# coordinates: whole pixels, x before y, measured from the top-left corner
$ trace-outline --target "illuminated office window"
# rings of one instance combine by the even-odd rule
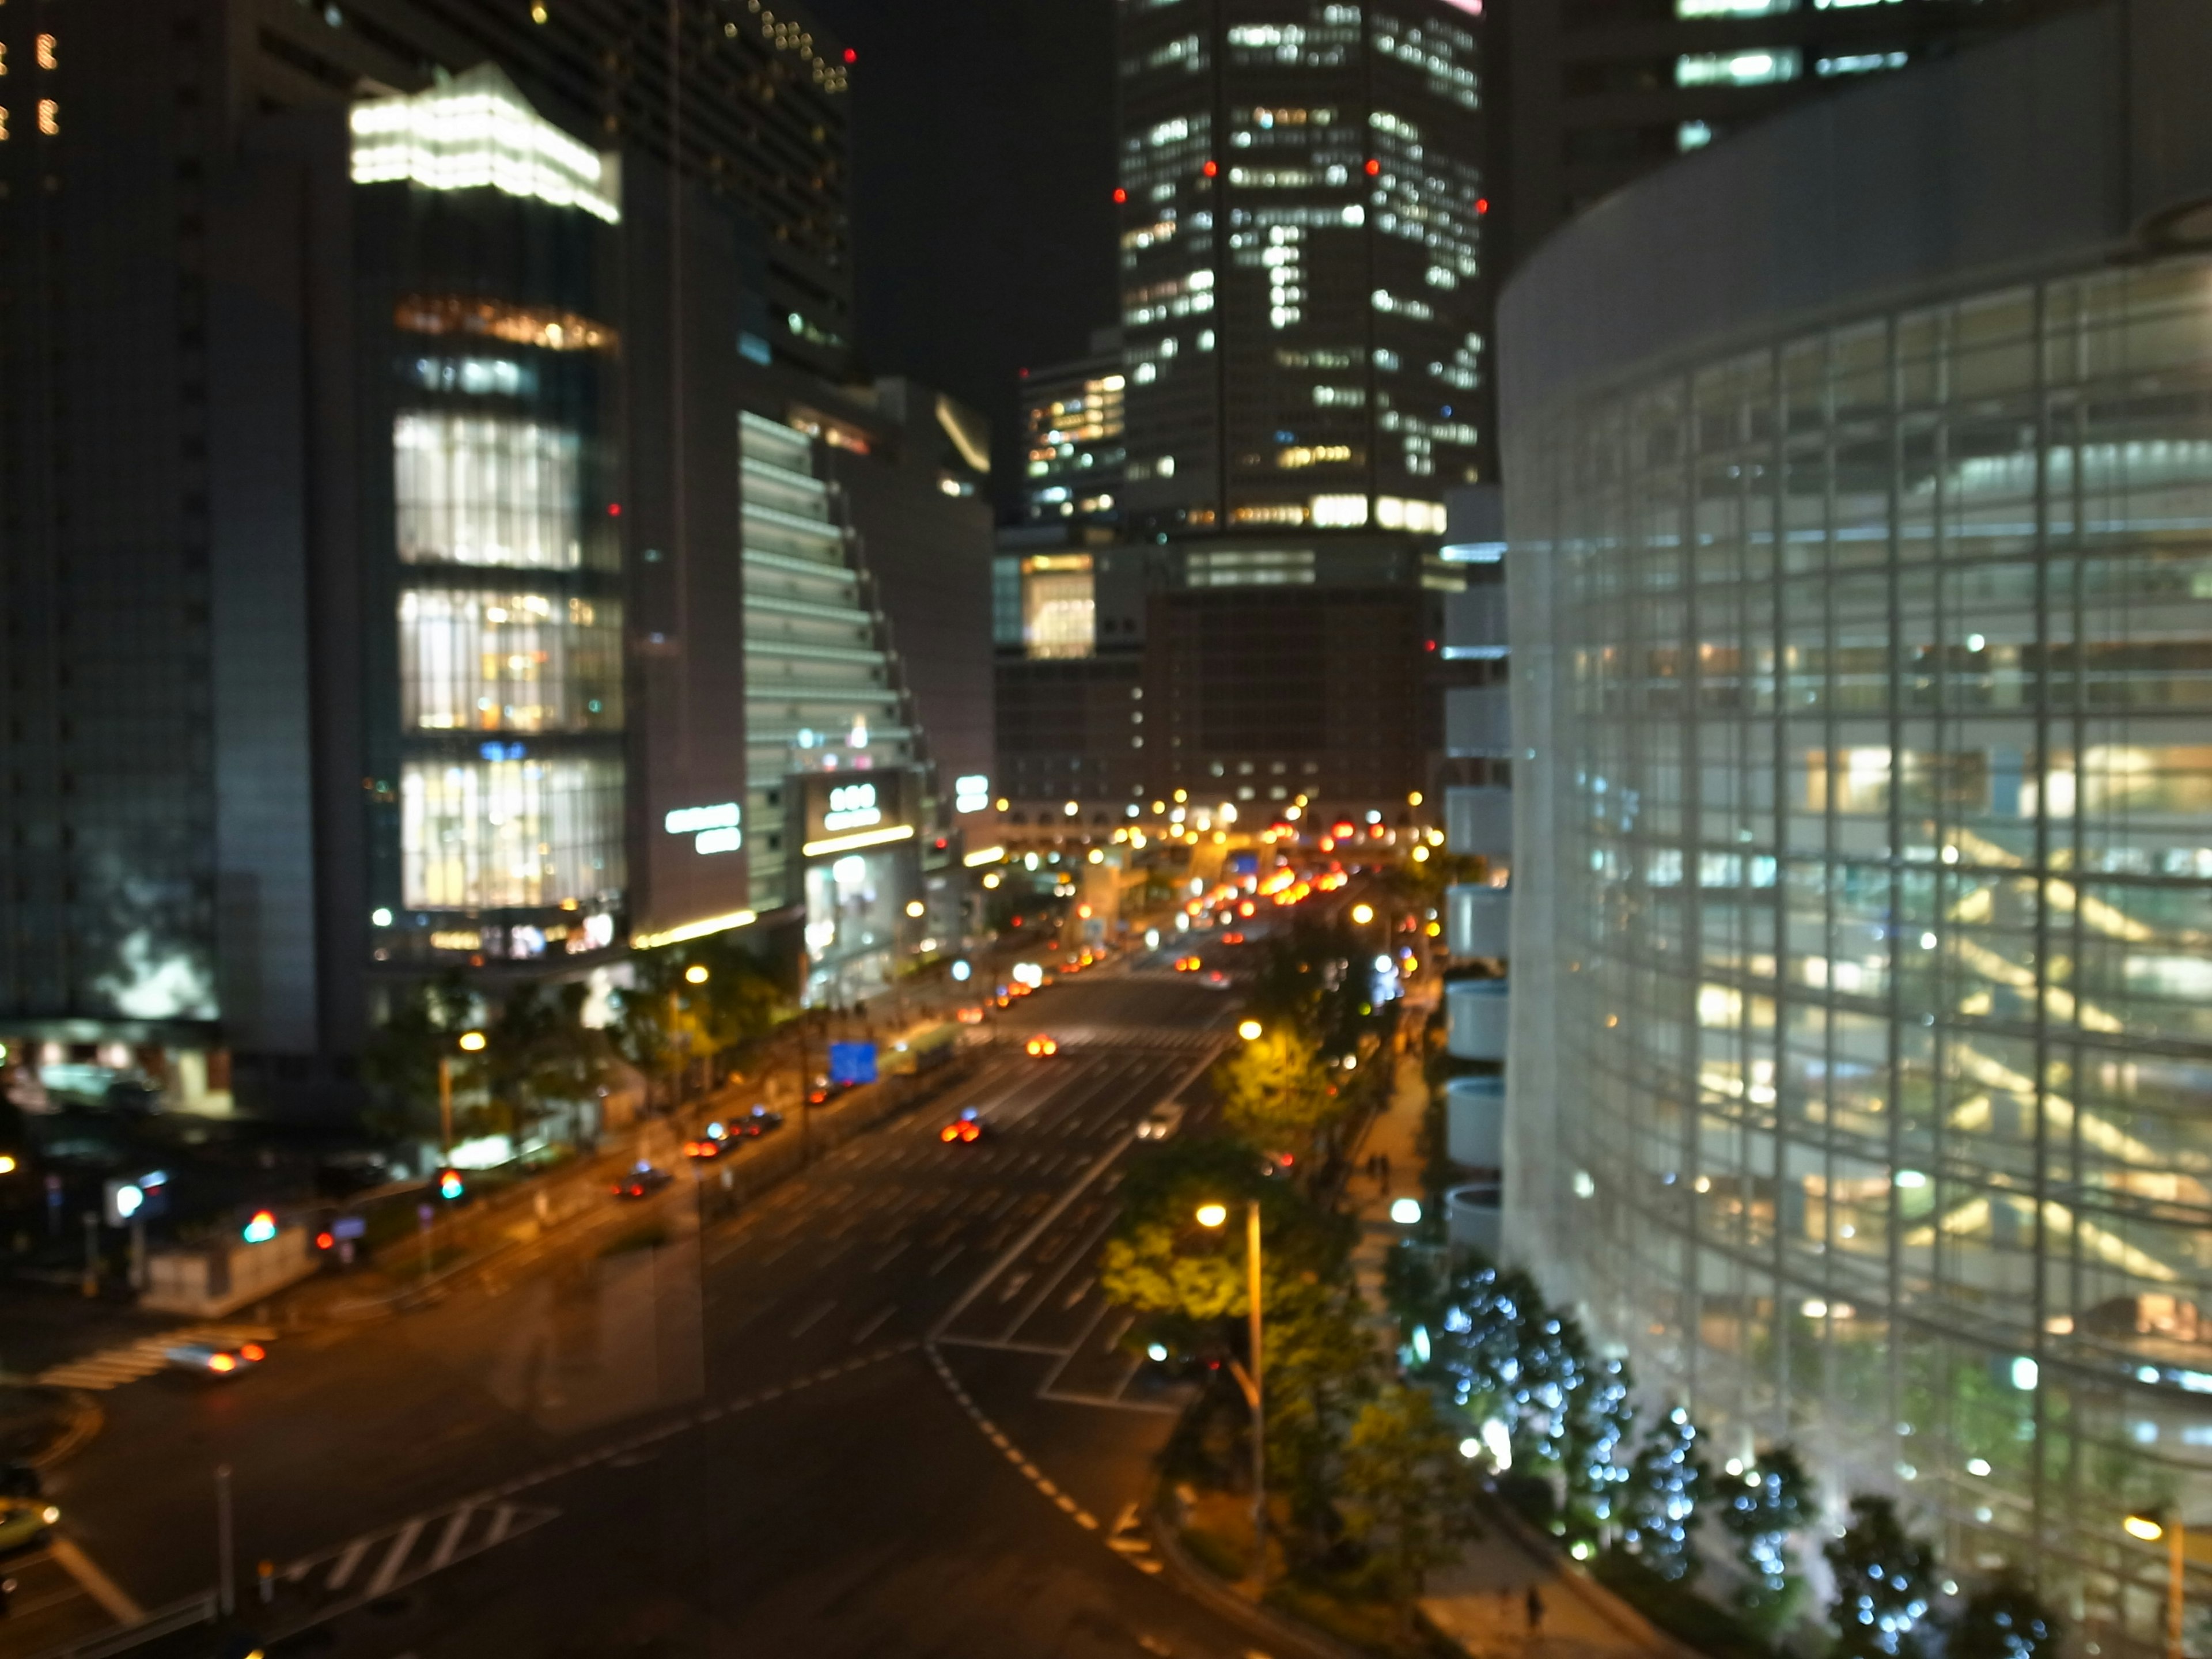
[[[1089,554],[1035,556],[1024,562],[1022,568],[1024,638],[1030,658],[1077,658],[1091,656],[1095,646],[1095,605],[1092,562]]]
[[[405,591],[399,599],[402,721],[409,730],[576,731],[618,729],[622,721],[621,612],[619,601],[523,592],[430,590]]]
[[[1733,86],[1766,84],[1793,81],[1799,77],[1802,67],[1801,54],[1794,48],[1776,47],[1732,52],[1685,54],[1675,60],[1675,83],[1680,87],[1718,85]]]
[[[423,909],[538,908],[591,898],[623,886],[623,765],[613,760],[548,758],[440,760],[427,758],[404,763],[401,782],[403,904]]]
[[[574,432],[518,418],[408,410],[394,420],[394,445],[398,555],[406,562],[572,569],[580,565],[579,438]]]

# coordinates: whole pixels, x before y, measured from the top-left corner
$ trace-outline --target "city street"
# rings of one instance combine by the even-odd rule
[[[1194,1080],[1227,1033],[1225,999],[1164,974],[1137,971],[1052,988],[1007,1015],[1006,1034],[1051,1030],[1059,1055],[998,1054],[962,1087],[856,1139],[700,1238],[687,1182],[568,1231],[558,1247],[507,1284],[371,1328],[323,1333],[280,1344],[259,1373],[215,1389],[159,1375],[107,1394],[106,1432],[52,1483],[82,1559],[144,1609],[206,1589],[216,1576],[215,1466],[231,1465],[242,1580],[264,1559],[276,1569],[263,1633],[302,1632],[278,1650],[369,1656],[659,1654],[1243,1654],[1249,1642],[1164,1578],[1128,1522],[1176,1403],[1117,1343],[1121,1321],[1097,1295],[1093,1262],[1135,1119]],[[99,1619],[92,1596],[30,1575],[0,1652],[29,1654]],[[963,1105],[980,1111],[983,1138],[947,1145],[938,1131]]]

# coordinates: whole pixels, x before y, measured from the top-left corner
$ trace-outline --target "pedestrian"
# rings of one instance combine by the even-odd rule
[[[1525,1611],[1528,1632],[1533,1637],[1540,1632],[1545,1611],[1543,1601],[1537,1585],[1532,1583],[1527,1589],[1525,1599]]]

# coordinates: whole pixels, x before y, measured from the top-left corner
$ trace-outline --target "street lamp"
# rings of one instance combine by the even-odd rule
[[[1267,1571],[1261,1270],[1262,1255],[1260,1206],[1256,1199],[1247,1201],[1247,1233],[1249,1370],[1231,1361],[1231,1370],[1246,1397],[1251,1414],[1253,1475],[1253,1518],[1256,1585],[1264,1591]],[[1211,1229],[1224,1226],[1228,1218],[1228,1207],[1216,1200],[1200,1205],[1194,1217],[1200,1225]]]
[[[438,1060],[438,1078],[441,1144],[441,1163],[450,1159],[453,1142],[453,1117],[451,1055],[441,1052]],[[483,1051],[487,1046],[487,1036],[480,1030],[471,1030],[459,1035],[456,1043],[461,1050],[472,1054]]]
[[[1352,921],[1356,925],[1365,926],[1373,921],[1376,914],[1372,907],[1365,902],[1354,905],[1350,914]]]
[[[1257,1041],[1263,1033],[1263,1028],[1260,1021],[1248,1018],[1240,1023],[1237,1028],[1239,1036],[1248,1042]]]
[[[2167,1659],[2183,1659],[2182,1638],[2185,1599],[2185,1525],[2178,1514],[2168,1516],[2134,1511],[2124,1517],[2122,1525],[2129,1535],[2145,1542],[2158,1542],[2162,1537],[2168,1545],[2168,1575],[2166,1644]]]
[[[684,978],[687,983],[697,985],[707,983],[710,977],[710,970],[703,964],[694,964],[685,969]]]

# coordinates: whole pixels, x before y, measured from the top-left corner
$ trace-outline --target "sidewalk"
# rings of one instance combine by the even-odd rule
[[[1569,1565],[1555,1550],[1492,1506],[1485,1536],[1470,1543],[1458,1563],[1431,1573],[1420,1607],[1438,1630],[1477,1659],[1696,1659],[1608,1592]],[[1389,1249],[1407,1230],[1389,1219],[1391,1203],[1412,1198],[1425,1204],[1419,1136],[1428,1095],[1417,1042],[1408,1054],[1378,1053],[1372,1063],[1395,1066],[1389,1108],[1376,1114],[1354,1154],[1354,1170],[1345,1188],[1347,1203],[1356,1207],[1361,1233],[1353,1254],[1354,1275],[1380,1326],[1390,1326],[1383,1291],[1383,1270]],[[1388,1179],[1371,1178],[1365,1172],[1365,1159],[1379,1152],[1389,1159]],[[1541,1626],[1531,1630],[1526,1595],[1533,1585],[1541,1601]]]

